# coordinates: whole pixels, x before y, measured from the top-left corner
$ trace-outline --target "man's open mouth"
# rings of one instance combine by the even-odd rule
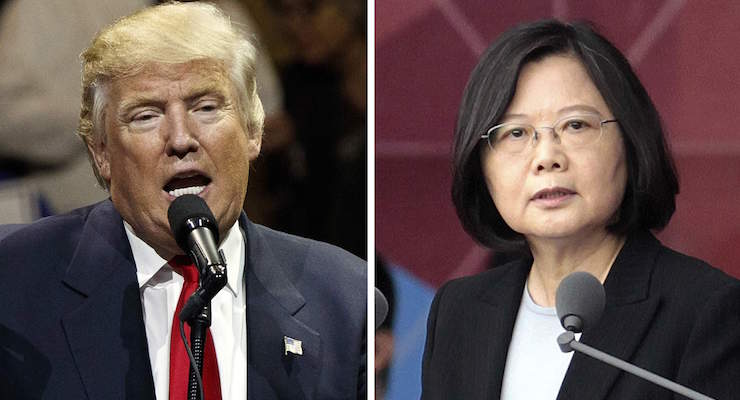
[[[178,197],[187,194],[192,194],[196,195],[202,192],[211,181],[211,179],[204,175],[196,174],[196,175],[185,177],[175,177],[168,182],[164,187],[163,190],[173,197]]]

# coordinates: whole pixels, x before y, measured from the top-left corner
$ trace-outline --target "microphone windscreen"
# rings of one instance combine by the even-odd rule
[[[600,318],[603,312],[605,304],[605,294],[603,286],[596,277],[586,272],[578,271],[570,274],[562,280],[556,292],[556,310],[559,319],[562,325],[567,316],[576,316],[580,318],[582,323],[581,329],[584,330],[594,326]]]
[[[211,230],[214,237],[215,242],[219,243],[219,234],[214,215],[204,200],[196,195],[186,194],[176,198],[169,207],[168,212],[168,218],[170,227],[177,242],[181,248],[187,248],[187,239],[189,234],[193,229],[203,226]]]
[[[375,290],[375,329],[377,330],[384,321],[387,315],[389,310],[389,306],[387,301],[385,297],[382,293],[378,288],[374,288]]]

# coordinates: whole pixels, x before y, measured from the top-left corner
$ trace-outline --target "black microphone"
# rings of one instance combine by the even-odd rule
[[[384,321],[387,316],[389,310],[389,306],[387,300],[380,290],[376,286],[375,291],[375,329],[377,330]]]
[[[556,292],[556,310],[562,326],[567,330],[558,336],[557,341],[561,351],[566,352],[576,351],[632,374],[688,398],[696,400],[714,400],[709,397],[665,378],[582,343],[575,339],[575,333],[594,327],[602,315],[605,305],[605,292],[601,283],[591,274],[584,272],[574,272],[564,278],[561,282]]]
[[[215,218],[205,201],[196,195],[188,194],[175,198],[168,210],[168,220],[175,239],[178,244],[191,258],[197,267],[200,275],[200,286],[188,300],[179,316],[180,320],[189,320],[197,314],[227,283],[225,258],[222,251],[218,250],[217,245],[219,238],[219,234]]]
[[[205,201],[196,195],[186,194],[175,199],[171,204],[168,210],[168,220],[176,242],[185,252],[195,256],[193,260],[199,267],[203,265],[218,264],[220,261],[216,243],[219,239],[219,234],[215,218]]]
[[[556,308],[557,314],[562,326],[567,330],[576,333],[580,333],[585,329],[596,325],[603,312],[605,304],[605,292],[601,283],[592,275],[586,272],[578,271],[570,274],[563,279],[557,289],[556,294]]]

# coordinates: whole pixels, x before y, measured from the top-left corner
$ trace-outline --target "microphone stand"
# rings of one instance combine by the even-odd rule
[[[219,263],[209,264],[201,254],[193,252],[191,256],[199,270],[200,282],[199,287],[188,300],[179,317],[184,318],[191,327],[190,336],[190,345],[195,365],[190,364],[187,400],[201,400],[202,386],[203,357],[206,346],[208,328],[211,324],[211,313],[210,309],[211,299],[227,284],[226,264],[223,252],[219,249]],[[202,264],[206,268],[201,268]]]
[[[207,331],[211,324],[210,300],[209,300],[197,315],[186,322],[191,326],[190,337],[190,343],[191,349],[197,370],[197,374],[192,364],[190,365],[188,387],[188,391],[187,400],[201,400],[199,387],[202,383],[202,380],[197,378],[202,377],[203,365],[203,359],[207,338]]]
[[[575,334],[571,331],[566,331],[558,336],[557,341],[560,348],[564,353],[575,351],[579,352],[610,365],[637,376],[650,382],[693,400],[714,400],[714,399],[651,372],[636,366],[582,343],[575,339]]]

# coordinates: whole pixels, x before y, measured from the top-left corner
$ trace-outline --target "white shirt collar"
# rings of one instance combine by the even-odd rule
[[[166,260],[159,256],[154,249],[136,235],[130,225],[125,221],[123,221],[126,234],[131,247],[137,271],[137,278],[140,289],[151,281],[163,267],[171,268]],[[219,248],[223,251],[227,266],[227,287],[235,297],[238,294],[243,270],[245,262],[245,245],[240,227],[237,220],[227,233]]]

